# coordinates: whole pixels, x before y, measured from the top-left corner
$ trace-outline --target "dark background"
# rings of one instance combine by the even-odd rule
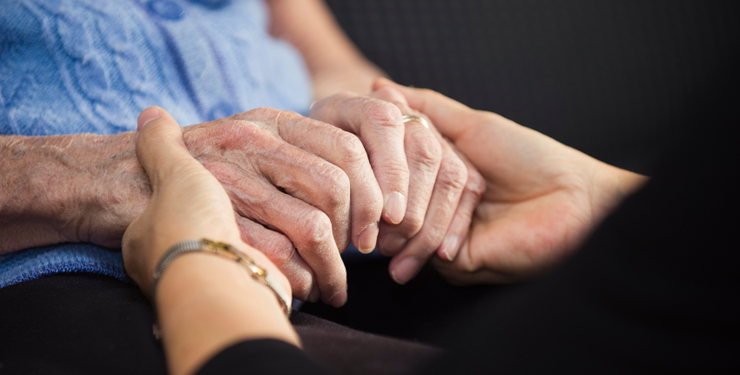
[[[688,131],[693,139],[715,136],[706,127],[717,114],[726,113],[736,89],[723,84],[735,74],[740,48],[740,1],[613,1],[591,0],[546,1],[518,0],[326,0],[344,29],[365,55],[399,83],[431,88],[478,109],[494,111],[608,163],[649,175],[669,146]],[[463,311],[470,310],[485,293],[507,294],[527,285],[466,288],[451,287],[428,267],[406,286],[396,285],[387,274],[388,259],[353,261],[345,256],[351,295],[345,307],[335,309],[319,303],[306,303],[301,310],[364,331],[445,345],[443,332],[456,329]],[[702,197],[685,196],[687,205]],[[734,173],[734,165],[721,165],[730,173]]]
[[[616,1],[570,0],[566,1],[500,0],[327,0],[340,24],[368,58],[377,64],[399,83],[435,89],[474,108],[493,111],[554,138],[608,163],[642,173],[649,173],[654,162],[675,135],[674,131],[699,112],[713,110],[693,104],[712,93],[726,70],[734,68],[732,61],[738,50],[738,6],[732,1]]]

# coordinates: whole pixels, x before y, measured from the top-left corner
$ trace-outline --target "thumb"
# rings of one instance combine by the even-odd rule
[[[149,177],[154,189],[162,177],[175,173],[177,169],[189,164],[185,161],[192,158],[183,141],[182,130],[172,116],[160,107],[153,106],[142,111],[139,116],[138,121],[136,140],[136,150],[139,161]]]
[[[477,112],[463,104],[434,91],[427,89],[420,89],[400,85],[384,77],[379,77],[373,84],[374,91],[387,86],[393,87],[402,93],[406,98],[410,107],[428,116],[440,133],[454,142],[458,137],[471,127],[475,126],[475,121]]]

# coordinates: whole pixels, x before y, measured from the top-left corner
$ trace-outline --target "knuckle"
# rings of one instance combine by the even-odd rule
[[[419,131],[413,133],[410,137],[406,137],[407,157],[419,163],[430,166],[438,167],[442,157],[442,150],[438,140],[429,132],[424,129],[419,129]]]
[[[323,194],[331,207],[343,206],[349,204],[350,192],[350,186],[351,184],[348,176],[342,169],[328,162],[323,162],[318,165],[315,170],[314,173],[321,178],[321,185]]]
[[[353,99],[359,96],[355,93],[350,91],[344,90],[336,93],[329,98],[334,98],[338,100],[346,100]]]
[[[263,250],[266,256],[277,266],[283,266],[291,263],[297,255],[292,243],[287,237],[280,235],[282,236],[276,236],[268,242],[272,242]]]
[[[286,273],[289,280],[294,297],[303,300],[307,299],[311,291],[314,282],[314,278],[310,276],[306,276],[290,275]]]
[[[241,120],[246,119],[250,119],[273,118],[280,110],[274,108],[266,107],[260,107],[248,111],[235,114],[233,118]]]
[[[445,159],[440,166],[439,179],[440,183],[443,183],[449,190],[462,191],[466,186],[468,179],[468,172],[466,166],[458,157]]]
[[[417,234],[421,229],[424,223],[425,213],[415,209],[409,209],[402,223],[404,231],[409,238]]]
[[[465,187],[465,189],[471,192],[479,198],[485,192],[487,187],[486,182],[484,178],[478,171],[474,170],[468,170],[468,175]]]
[[[402,125],[401,120],[402,114],[399,108],[395,105],[389,102],[377,99],[367,99],[363,111],[365,116],[368,120],[378,125],[388,127],[401,127]]]
[[[314,249],[322,247],[323,244],[333,241],[332,226],[328,216],[319,210],[312,210],[311,212],[303,216],[301,222],[298,224],[302,227],[300,234],[302,242],[309,248]]]
[[[341,131],[335,138],[335,146],[339,151],[343,162],[349,167],[356,167],[368,160],[366,152],[362,143],[358,137],[351,133],[343,131]]]
[[[405,96],[401,92],[394,88],[390,86],[385,86],[373,92],[371,96],[379,99],[384,100],[391,102],[405,102]]]
[[[446,233],[446,229],[441,228],[437,225],[426,225],[417,237],[421,236],[420,240],[422,251],[427,253],[435,251],[439,246],[442,242]]]

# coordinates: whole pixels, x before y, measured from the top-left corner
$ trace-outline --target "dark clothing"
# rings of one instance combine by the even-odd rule
[[[123,283],[110,277],[88,274],[58,274],[10,286],[0,290],[0,374],[138,374],[167,374],[163,350],[152,334],[153,315],[151,305],[136,285]],[[344,374],[403,374],[431,359],[441,351],[429,345],[360,332],[301,312],[293,312],[291,322],[301,338],[305,351],[312,360],[337,373]],[[291,363],[288,358],[277,366]],[[271,352],[270,345],[262,351]]]

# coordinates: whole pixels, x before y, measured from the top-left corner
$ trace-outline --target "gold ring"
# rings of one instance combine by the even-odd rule
[[[402,118],[403,123],[407,123],[412,121],[416,121],[422,124],[425,128],[429,129],[429,123],[423,118],[419,116],[413,115],[403,115]]]

